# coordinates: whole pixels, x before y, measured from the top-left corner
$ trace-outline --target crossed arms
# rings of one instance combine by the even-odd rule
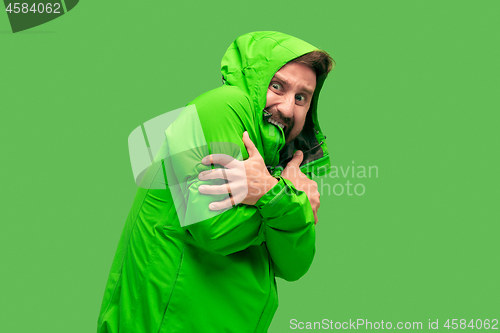
[[[316,213],[319,206],[319,194],[315,183],[300,172],[299,167],[302,158],[301,154],[296,154],[279,179],[270,177],[261,154],[263,148],[259,146],[258,133],[251,105],[246,96],[237,88],[224,86],[202,95],[189,104],[196,106],[196,112],[182,115],[166,132],[169,152],[178,158],[169,160],[164,167],[170,171],[169,184],[174,176],[182,204],[175,204],[179,218],[185,222],[185,227],[201,248],[225,255],[243,250],[250,246],[265,243],[274,265],[276,275],[290,281],[297,280],[306,273],[312,262],[315,251],[315,227]],[[202,137],[201,141],[193,142],[189,150],[181,149],[186,140],[195,140]],[[198,116],[201,126],[192,125]]]

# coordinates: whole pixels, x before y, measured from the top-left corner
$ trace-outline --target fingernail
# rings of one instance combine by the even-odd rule
[[[210,209],[215,209],[215,204],[211,203],[209,206]]]
[[[302,151],[298,150],[295,154],[299,156],[302,155]]]
[[[205,189],[205,187],[204,186],[200,186],[199,189],[199,191],[204,191]]]
[[[208,158],[206,157],[202,159],[202,163],[205,164],[207,164],[208,160]]]

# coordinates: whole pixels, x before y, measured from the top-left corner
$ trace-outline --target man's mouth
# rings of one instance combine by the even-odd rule
[[[268,122],[273,124],[279,127],[284,130],[285,127],[286,126],[281,123],[275,120],[275,119],[270,118],[269,117]]]
[[[278,115],[277,115],[269,110],[264,109],[264,117],[268,119],[266,120],[270,123],[275,125],[276,126],[281,128],[284,131],[285,135],[287,131],[289,126],[287,125],[285,120],[280,118],[278,113]]]

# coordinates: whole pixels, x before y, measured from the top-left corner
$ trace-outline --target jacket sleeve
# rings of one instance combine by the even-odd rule
[[[305,274],[311,265],[315,252],[315,229],[313,212],[306,193],[296,189],[290,181],[280,177],[278,184],[274,187],[255,204],[262,217],[265,227],[266,241],[266,245],[273,261],[276,275],[288,281],[293,281],[297,280]]]
[[[200,181],[197,174],[211,167],[202,164],[200,160],[209,154],[218,153],[228,154],[241,160],[249,157],[242,141],[243,131],[248,131],[251,138],[257,138],[254,115],[248,97],[235,87],[224,87],[207,92],[189,104],[195,106],[196,112],[179,117],[166,133],[171,157],[167,168],[173,171],[173,176],[167,177],[170,185],[173,177],[179,194],[176,209],[181,223],[192,236],[199,246],[222,255],[227,255],[244,249],[253,245],[259,245],[265,242],[274,263],[277,275],[287,280],[296,280],[307,271],[314,255],[314,218],[306,194],[296,190],[290,182],[281,178],[277,185],[262,197],[255,206],[239,204],[224,212],[211,211],[207,208],[210,202],[224,200],[227,195],[206,195],[199,193],[198,188],[202,185],[222,184],[223,180]],[[185,145],[185,140],[193,140],[189,146]],[[263,149],[254,141],[261,154]],[[193,125],[198,121],[200,126]],[[174,198],[176,191],[172,191]]]

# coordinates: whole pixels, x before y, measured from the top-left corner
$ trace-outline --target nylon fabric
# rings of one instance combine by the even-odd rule
[[[165,178],[159,176],[168,173],[176,177],[175,185],[162,188],[139,188],[122,232],[106,286],[98,321],[97,333],[186,332],[266,332],[278,305],[275,276],[294,282],[305,274],[311,265],[315,251],[315,237],[314,216],[306,194],[295,189],[292,183],[283,178],[253,206],[239,204],[220,214],[208,213],[208,202],[217,201],[217,196],[199,195],[198,186],[205,184],[213,185],[215,181],[199,181],[198,173],[209,168],[201,163],[201,159],[219,148],[223,142],[231,145],[227,153],[245,159],[249,157],[241,138],[246,130],[268,166],[274,171],[283,157],[284,138],[282,130],[262,119],[267,88],[275,72],[290,60],[316,49],[312,45],[293,37],[277,32],[254,32],[239,37],[228,49],[221,63],[221,71],[225,81],[224,85],[199,96],[188,105],[195,106],[202,128],[193,127],[191,115],[183,111],[176,120],[165,132],[166,139],[161,151],[178,152],[178,159],[156,159],[142,180],[151,183]],[[324,78],[319,78],[310,111],[309,134],[299,137],[300,147],[313,146],[324,140],[317,121],[317,101]],[[329,166],[329,158],[326,145],[321,144],[321,152],[302,165],[302,169],[310,173],[318,172],[318,166]],[[187,138],[195,138],[201,135],[206,141],[205,146],[182,151],[182,142]],[[208,217],[198,222],[182,227],[181,222],[198,216]]]

